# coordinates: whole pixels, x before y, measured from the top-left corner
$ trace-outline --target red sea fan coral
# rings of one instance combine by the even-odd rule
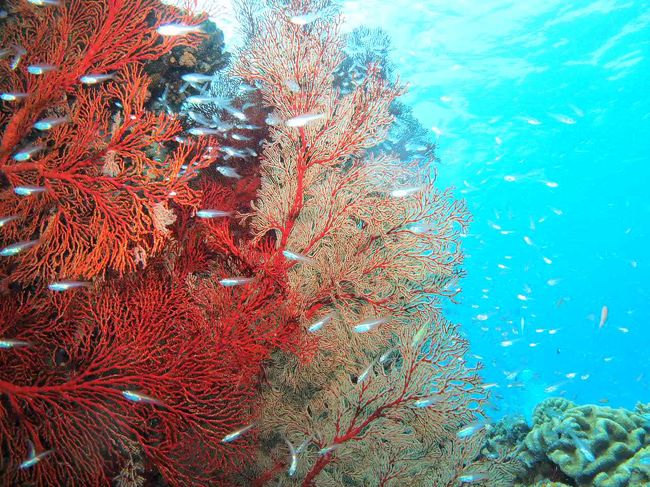
[[[252,405],[251,369],[238,366],[242,358],[240,346],[230,341],[195,302],[185,283],[156,265],[143,276],[125,280],[71,297],[40,298],[38,307],[31,304],[5,304],[13,312],[4,314],[0,334],[31,342],[29,346],[0,355],[0,449],[11,454],[9,461],[0,466],[0,482],[5,485],[31,481],[38,485],[106,485],[117,471],[126,469],[138,454],[174,485],[202,485],[221,478],[244,458],[249,448],[247,439],[224,445],[220,440],[249,418]],[[19,464],[28,457],[27,444],[33,442],[37,452],[51,450],[51,455],[30,469],[20,469]],[[131,402],[123,395],[123,391],[134,391],[155,398],[156,404]],[[238,318],[252,325],[257,322],[244,312]],[[256,332],[249,327],[252,343]]]
[[[153,1],[128,1],[106,0],[93,2],[71,1],[58,6],[40,9],[22,6],[0,37],[0,45],[12,47],[14,55],[0,61],[0,92],[19,96],[17,100],[3,102],[1,124],[4,128],[0,142],[0,170],[4,176],[4,189],[0,195],[0,216],[17,218],[3,226],[3,244],[37,240],[38,244],[21,253],[4,271],[14,281],[48,280],[98,276],[109,268],[121,273],[134,269],[138,263],[160,250],[169,233],[167,226],[176,218],[168,203],[170,199],[181,205],[198,203],[197,195],[186,185],[198,170],[215,160],[203,154],[206,144],[216,144],[209,140],[179,145],[173,140],[182,128],[178,120],[144,111],[148,81],[138,66],[138,62],[157,58],[179,44],[192,45],[200,38],[195,35],[161,38],[153,28],[163,22],[188,20]],[[92,73],[107,74],[110,80],[99,87],[80,83],[80,77]],[[38,120],[57,120],[52,129],[38,132],[32,128]],[[47,63],[43,75],[32,74],[26,67]],[[154,6],[159,12],[157,21],[153,21]],[[182,164],[187,164],[189,169],[181,174]]]
[[[198,221],[192,215],[200,204],[231,210],[247,210],[258,184],[256,177],[243,177],[233,192],[213,177],[192,189],[189,182],[218,155],[214,139],[182,142],[176,137],[182,128],[178,119],[145,111],[148,82],[138,62],[156,58],[180,43],[193,44],[196,36],[183,41],[163,39],[152,30],[163,22],[188,22],[153,1],[72,1],[41,9],[20,3],[13,10],[16,18],[0,36],[0,42],[11,46],[11,56],[0,60],[0,92],[18,97],[1,105],[0,168],[3,188],[0,194],[0,216],[5,216],[0,240],[4,246],[27,241],[39,242],[14,256],[5,249],[0,273],[12,281],[37,284],[0,296],[0,338],[9,344],[0,356],[0,485],[102,485],[154,478],[158,472],[172,485],[226,485],[230,474],[252,457],[254,432],[234,442],[222,442],[226,435],[250,423],[259,408],[256,398],[265,363],[276,349],[306,356],[294,302],[286,286],[287,265],[267,239],[253,240],[235,219]],[[92,288],[48,295],[41,284],[71,278],[96,279]],[[217,280],[238,275],[254,278],[250,285],[224,288]],[[91,73],[108,75],[106,81],[93,87],[79,81],[81,76]],[[41,76],[26,71],[26,66],[44,62],[57,67]],[[31,130],[42,119],[58,121],[45,131]],[[32,444],[36,453],[49,452],[24,468]],[[163,9],[154,21],[154,7]]]
[[[12,7],[13,16],[3,27],[0,44],[4,49],[10,49],[14,57],[7,55],[1,66],[2,74],[0,87],[4,93],[15,91],[29,94],[20,106],[0,120],[7,124],[0,147],[0,156],[4,161],[44,111],[56,104],[64,104],[66,95],[75,93],[80,89],[79,78],[90,73],[105,73],[115,72],[135,63],[159,58],[177,45],[193,45],[200,37],[193,35],[161,38],[154,30],[156,26],[168,22],[190,21],[190,17],[181,17],[177,11],[166,8],[155,0],[69,0],[58,5],[39,8],[25,2],[16,2]],[[44,75],[36,75],[26,72],[27,65],[46,64],[56,68]]]

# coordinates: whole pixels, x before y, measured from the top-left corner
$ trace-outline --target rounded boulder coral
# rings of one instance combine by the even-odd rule
[[[563,399],[551,398],[541,403],[536,409],[534,415],[534,426],[524,441],[525,446],[519,458],[530,467],[543,462],[552,462],[579,486],[613,487],[649,485],[650,480],[650,471],[648,447],[650,443],[650,422],[643,416],[627,410],[590,405],[576,406],[572,403]]]

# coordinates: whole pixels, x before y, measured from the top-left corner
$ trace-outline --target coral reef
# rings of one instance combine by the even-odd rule
[[[195,47],[203,36],[160,37],[154,29],[163,23],[194,23],[202,20],[148,0],[126,2],[107,0],[92,3],[73,1],[41,7],[15,1],[0,41],[9,47],[0,60],[2,94],[0,164],[2,175],[2,240],[9,250],[15,242],[36,241],[17,252],[3,252],[2,271],[9,286],[1,296],[0,415],[0,485],[69,485],[142,484],[160,475],[171,485],[227,484],[227,475],[250,457],[254,436],[229,445],[222,439],[251,420],[262,364],[274,349],[303,353],[290,298],[282,287],[283,266],[268,261],[268,245],[243,243],[231,234],[229,223],[197,222],[193,214],[202,205],[228,204],[235,210],[241,201],[221,179],[201,173],[216,160],[218,142],[210,137],[180,140],[181,124],[177,118],[147,111],[148,79],[140,65],[180,46]],[[256,286],[243,290],[220,287],[218,279],[245,274],[256,277]],[[257,180],[238,181],[246,210]],[[44,75],[33,74],[26,68],[41,63]],[[44,129],[31,130],[39,119]]]
[[[150,264],[145,274],[99,287],[88,294],[35,296],[14,309],[3,309],[2,335],[30,341],[30,346],[2,356],[0,392],[10,400],[1,407],[0,428],[5,446],[18,459],[28,458],[27,445],[32,440],[37,451],[52,450],[51,460],[38,466],[38,480],[41,485],[93,485],[105,483],[110,479],[112,465],[136,444],[167,480],[181,486],[217,478],[246,453],[245,443],[229,446],[221,444],[221,439],[249,414],[247,403],[252,400],[252,389],[246,385],[249,370],[232,365],[247,358],[242,352],[253,349],[254,336],[239,339],[226,332],[230,323],[247,315],[240,307],[239,316],[225,317],[221,330],[209,325],[208,319],[219,304],[215,299],[202,314],[183,281]],[[8,464],[4,480],[13,484],[32,478],[34,472]],[[155,398],[156,404],[132,404],[123,397],[123,391],[134,391]],[[235,310],[229,297],[225,296],[231,310]]]
[[[515,445],[521,444],[531,429],[526,422],[525,418],[521,416],[507,416],[490,427],[485,439],[485,443],[481,453],[489,458],[500,458],[510,453]]]
[[[193,73],[203,73],[212,74],[224,69],[227,65],[230,57],[225,50],[223,34],[211,21],[207,20],[201,25],[207,38],[197,47],[178,46],[155,61],[148,62],[145,66],[145,72],[151,79],[150,89],[151,95],[151,108],[169,113],[178,113],[183,102],[188,95],[187,91],[181,89],[184,83],[181,78],[184,74]]]
[[[456,296],[463,258],[459,240],[470,219],[464,204],[436,186],[433,148],[412,116],[395,100],[404,92],[384,58],[389,44],[381,32],[360,31],[352,36],[346,59],[335,5],[327,0],[237,2],[246,40],[228,68],[220,37],[204,19],[151,0],[72,0],[56,4],[13,3],[1,36],[0,160],[1,274],[6,283],[0,301],[0,483],[4,485],[262,485],[272,480],[282,485],[458,485],[471,476],[481,486],[511,486],[516,467],[511,456],[481,452],[486,429],[482,409],[486,396],[476,368],[464,362],[468,344],[456,325],[442,317],[441,301]],[[155,29],[167,23],[193,26],[186,35],[162,36]],[[180,75],[196,72],[212,76],[210,83],[181,83]],[[390,136],[396,117],[404,120]]]
[[[548,460],[556,465],[579,486],[614,487],[633,484],[640,485],[650,480],[650,471],[639,469],[637,454],[643,455],[642,448],[650,444],[650,425],[646,419],[634,413],[625,410],[591,405],[573,406],[565,403],[566,408],[559,409],[552,406],[550,412],[542,402],[535,410],[535,426],[525,439],[525,448],[520,455],[523,462],[530,466],[539,461]]]
[[[271,117],[289,122],[272,126],[261,159],[262,182],[249,222],[258,240],[274,236],[278,253],[289,259],[288,283],[298,299],[303,330],[311,334],[319,352],[306,364],[299,364],[294,358],[276,354],[269,368],[269,384],[264,387],[260,425],[263,445],[258,462],[248,473],[248,480],[260,485],[275,478],[284,485],[396,485],[407,480],[410,485],[455,485],[468,471],[485,475],[495,485],[507,485],[507,474],[487,460],[476,462],[481,442],[458,439],[456,431],[479,418],[485,395],[475,369],[467,366],[462,358],[468,347],[455,325],[445,320],[438,309],[441,298],[453,296],[462,260],[457,241],[469,218],[464,207],[446,192],[435,189],[430,164],[402,162],[395,153],[371,150],[384,141],[393,121],[391,106],[403,89],[384,77],[382,69],[369,64],[362,79],[346,93],[336,89],[334,73],[343,60],[343,43],[329,1],[274,2],[271,11],[243,19],[252,23],[246,30],[251,33],[232,71],[261,92],[263,104],[272,108]],[[288,19],[308,13],[317,19],[302,27]]]
[[[644,486],[650,482],[650,422],[647,417],[632,411],[592,405],[577,405],[563,398],[549,398],[540,403],[533,412],[533,426],[526,435],[504,435],[503,428],[497,427],[488,435],[484,451],[494,450],[495,444],[522,463],[522,469],[518,474],[519,486],[558,485],[609,487]],[[513,419],[504,419],[510,423]]]
[[[635,411],[637,414],[644,415],[650,415],[650,403],[637,403],[635,407]]]
[[[102,275],[108,270],[121,274],[135,269],[139,262],[160,251],[169,235],[166,227],[171,220],[170,199],[179,205],[195,205],[199,200],[187,184],[200,168],[211,164],[215,158],[204,158],[202,153],[209,140],[197,141],[173,148],[169,145],[182,128],[177,120],[144,110],[148,82],[138,64],[155,58],[180,45],[194,45],[200,40],[197,35],[161,39],[154,29],[165,22],[191,20],[150,0],[133,1],[97,1],[90,9],[83,1],[72,1],[60,6],[40,8],[25,2],[16,3],[0,37],[0,46],[11,46],[13,57],[7,56],[0,64],[0,91],[17,99],[2,102],[0,125],[4,128],[0,142],[0,170],[3,176],[3,188],[0,197],[0,215],[12,218],[2,228],[1,240],[5,247],[21,241],[34,243],[20,253],[19,263],[11,258],[2,263],[2,274],[11,282],[54,281],[62,279],[87,279]],[[103,74],[113,80],[109,83],[79,82],[82,76]],[[184,164],[191,168],[180,177],[176,177]]]

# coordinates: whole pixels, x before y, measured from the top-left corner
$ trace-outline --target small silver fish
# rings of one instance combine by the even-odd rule
[[[213,209],[205,209],[197,211],[196,216],[200,218],[211,218],[228,217],[232,215],[232,211],[228,211]]]
[[[289,469],[287,472],[289,475],[289,477],[293,477],[295,475],[298,468],[298,456],[305,448],[311,440],[311,436],[304,440],[298,448],[294,448],[290,441],[285,438],[284,440],[289,448],[289,454],[291,458],[291,462],[289,465]]]
[[[49,290],[57,292],[61,292],[73,289],[84,287],[90,287],[91,283],[87,281],[81,281],[66,280],[54,282],[48,285]]]
[[[47,187],[37,186],[18,186],[14,188],[14,193],[20,196],[29,196],[34,194],[41,193],[47,191]]]
[[[198,73],[189,73],[181,76],[182,80],[189,83],[205,83],[213,80],[215,76]]]
[[[365,380],[368,376],[372,370],[375,364],[375,363],[374,359],[367,367],[357,378],[356,383],[359,384]]]
[[[14,256],[25,250],[26,250],[34,246],[38,243],[38,240],[33,240],[31,241],[23,241],[12,244],[0,250],[0,256]]]
[[[481,473],[474,473],[472,474],[465,474],[458,477],[458,481],[465,483],[471,483],[481,481],[489,479],[488,478],[487,474]]]
[[[194,105],[211,104],[213,103],[219,105],[223,104],[224,99],[220,97],[213,97],[205,95],[194,95],[187,97],[186,102]]]
[[[291,260],[306,263],[313,263],[314,261],[313,259],[309,257],[299,253],[294,252],[287,250],[285,250],[281,253],[289,260]]]
[[[234,168],[227,166],[216,166],[216,170],[222,175],[226,177],[239,179],[241,177],[236,171]]]
[[[110,80],[114,79],[115,73],[102,74],[100,73],[92,73],[85,75],[81,76],[79,79],[82,84],[86,84],[91,85],[96,84]]]
[[[409,196],[418,192],[422,190],[424,186],[416,186],[414,187],[404,188],[391,191],[391,196],[397,198],[401,198]]]
[[[607,323],[608,317],[608,312],[609,314],[608,308],[605,304],[603,307],[602,305],[600,319],[598,327],[599,329],[603,328],[606,323]]]
[[[188,133],[195,136],[216,135],[220,133],[218,129],[214,129],[207,127],[193,127],[188,130]]]
[[[159,400],[154,398],[138,392],[129,390],[123,390],[122,393],[123,397],[132,402],[144,403],[149,404],[160,405],[163,403]]]
[[[33,444],[30,440],[29,443],[29,454],[28,458],[19,465],[19,469],[24,470],[30,468],[34,466],[45,458],[53,452],[53,450],[49,450],[41,452],[37,455]]]
[[[231,433],[230,433],[223,437],[224,438],[220,441],[223,443],[229,443],[239,438],[245,433],[247,432],[255,426],[255,423],[251,423],[251,424],[244,427]]]
[[[157,29],[158,34],[165,36],[174,36],[185,35],[193,33],[201,33],[205,30],[199,25],[188,25],[180,23],[170,23],[166,24],[160,25]]]
[[[61,117],[50,117],[40,120],[34,124],[34,128],[40,131],[44,131],[49,130],[70,121],[69,117],[65,116]]]
[[[28,93],[16,92],[5,92],[1,94],[0,93],[0,98],[4,101],[17,101],[26,97]]]
[[[422,339],[426,334],[429,329],[429,325],[425,323],[425,324],[421,326],[421,327],[414,336],[411,343],[411,347],[414,348]]]
[[[335,312],[330,312],[330,313],[321,318],[310,326],[308,329],[308,332],[313,333],[320,330],[325,325],[329,322],[331,321],[335,314]]]
[[[44,63],[36,64],[28,66],[27,69],[28,73],[35,75],[40,75],[57,70],[57,68],[55,65]]]
[[[358,324],[353,328],[355,333],[364,333],[375,329],[381,325],[390,320],[386,317],[376,317],[374,318],[369,318],[363,321]]]
[[[22,347],[26,347],[30,345],[29,342],[14,339],[0,338],[0,349],[8,349]]]
[[[240,141],[250,141],[251,139],[252,138],[243,135],[234,133],[230,136],[235,140]]]
[[[288,20],[292,23],[299,26],[303,26],[315,21],[320,17],[321,13],[308,13],[297,15],[291,16]]]
[[[28,160],[37,152],[44,150],[45,146],[38,144],[26,146],[22,148],[16,153],[12,157],[13,159],[20,162]]]
[[[8,17],[8,12],[6,10],[2,9],[0,9],[0,19],[4,19]]]
[[[227,287],[231,287],[240,285],[244,285],[253,281],[253,278],[245,277],[234,277],[230,278],[226,278],[222,279],[219,281],[222,286]]]
[[[231,158],[246,158],[247,154],[240,150],[227,146],[221,146],[220,145],[219,150],[225,153],[227,155],[223,159],[227,160]]]
[[[223,122],[219,122],[218,124],[217,122],[217,128],[220,132],[225,133],[234,128],[234,125],[230,123]]]
[[[251,86],[246,84],[242,84],[238,87],[238,91],[244,93],[249,93],[257,90],[258,88],[254,86]]]
[[[456,434],[458,438],[463,439],[468,438],[472,436],[486,426],[486,420],[481,420],[469,424],[459,430]]]
[[[413,403],[414,407],[419,408],[426,408],[436,403],[440,400],[438,396],[434,395],[433,395],[418,400]]]
[[[233,116],[241,121],[243,121],[247,120],[247,116],[242,111],[230,106],[225,106],[224,108]]]
[[[29,4],[30,3],[34,5],[41,6],[59,6],[60,4],[60,0],[27,0]]]
[[[19,218],[17,217],[19,216],[11,215],[13,216],[0,217],[0,228],[4,226],[6,224]]]
[[[271,114],[266,117],[265,122],[267,124],[273,126],[277,125],[281,123],[281,119],[276,115],[275,114]]]
[[[393,352],[397,351],[397,349],[396,348],[393,348],[389,349],[385,352],[379,357],[379,362],[380,364],[384,364],[388,359]]]
[[[333,444],[323,448],[318,451],[318,454],[322,456],[326,455],[335,450],[339,448],[340,448],[341,444]]]
[[[208,119],[203,115],[197,112],[193,111],[189,110],[191,111],[188,111],[188,115],[191,119],[200,124],[204,126],[212,126],[212,125]]]
[[[311,114],[308,113],[287,119],[284,123],[289,127],[300,128],[325,118],[325,114],[321,113]]]
[[[12,70],[16,70],[19,65],[21,60],[23,56],[27,54],[27,50],[22,46],[21,45],[13,44],[12,47],[14,51],[14,58],[13,58],[10,66]]]
[[[289,440],[285,438],[285,442],[286,442],[290,452],[290,456],[291,460],[290,465],[288,470],[288,474],[291,478],[296,473],[298,461],[297,457],[311,441],[313,437],[307,437],[303,442],[298,448],[294,448],[293,444]]]
[[[291,462],[288,470],[288,474],[290,477],[294,475],[297,469],[297,465],[298,461],[297,457],[297,453],[294,447],[290,441],[286,439],[285,440],[285,441],[289,449],[290,453]]]
[[[577,436],[573,431],[569,430],[568,434],[575,444],[577,449],[580,451],[588,462],[595,462],[595,457],[591,451],[591,450],[585,441]]]
[[[285,84],[289,89],[291,91],[295,93],[300,92],[300,86],[295,80],[287,79],[289,80],[285,80]]]

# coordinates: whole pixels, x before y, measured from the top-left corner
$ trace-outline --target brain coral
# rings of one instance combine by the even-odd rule
[[[535,410],[533,420],[534,425],[524,442],[525,447],[518,457],[529,467],[541,462],[552,462],[566,475],[575,481],[577,486],[609,487],[640,486],[650,485],[650,422],[646,417],[627,410],[590,405],[578,406],[564,399],[553,398],[543,401]]]

